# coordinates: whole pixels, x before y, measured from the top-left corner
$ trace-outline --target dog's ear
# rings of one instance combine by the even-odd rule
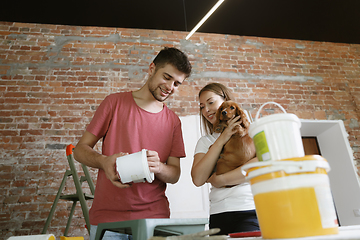
[[[220,106],[217,111],[215,115],[216,120],[214,124],[213,125],[213,131],[216,132],[221,132],[221,128],[223,127],[219,126],[220,124],[220,115],[222,110],[221,106]]]
[[[242,124],[244,128],[249,128],[250,124],[250,122],[244,110],[241,109],[240,111],[241,113],[240,115],[242,120]]]
[[[235,106],[236,112],[236,116],[240,116],[242,120],[242,110],[239,106],[238,104],[234,103],[233,104],[234,108]]]
[[[227,103],[226,104],[226,101],[221,104],[221,105],[218,109],[215,115],[216,120],[213,126],[213,131],[219,133],[223,132],[226,127],[227,127],[227,123],[223,121],[221,121],[222,110],[223,110]]]

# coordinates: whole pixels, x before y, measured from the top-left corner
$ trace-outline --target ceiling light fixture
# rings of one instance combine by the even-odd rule
[[[198,29],[210,16],[225,0],[219,0],[210,10],[201,20],[191,31],[186,37],[185,39],[188,40]]]

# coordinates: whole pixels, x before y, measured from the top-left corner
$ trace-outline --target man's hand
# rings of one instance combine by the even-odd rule
[[[180,167],[180,159],[176,157],[169,157],[166,162],[166,164],[161,162],[158,154],[156,151],[148,150],[147,151],[147,159],[149,167],[150,172],[152,172],[155,174],[156,178],[165,183],[172,183],[172,184],[176,183],[179,179],[181,170]]]
[[[106,156],[101,154],[97,152],[93,149],[95,145],[99,140],[99,138],[93,134],[87,131],[86,130],[74,150],[74,157],[77,161],[86,165],[90,167],[101,169],[105,172],[106,177],[116,186],[120,188],[126,188],[131,186],[128,184],[122,184],[116,172],[116,158],[126,155],[128,153],[118,153],[110,156]]]
[[[110,180],[113,185],[120,188],[127,188],[131,186],[130,184],[123,184],[116,171],[116,160],[117,158],[128,154],[126,153],[119,153],[104,158],[101,162],[101,168],[105,173],[106,177]]]
[[[153,172],[155,174],[161,173],[163,168],[164,168],[164,164],[161,162],[157,152],[156,151],[148,150],[147,151],[147,159],[150,171],[151,172]]]

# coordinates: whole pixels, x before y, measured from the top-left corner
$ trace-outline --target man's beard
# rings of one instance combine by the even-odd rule
[[[151,93],[156,100],[160,102],[162,102],[166,100],[167,100],[167,99],[170,95],[169,93],[166,97],[162,97],[156,94],[156,92],[155,92],[157,88],[153,89],[149,89]],[[159,90],[161,91],[160,88]]]
[[[152,83],[153,77],[150,77],[149,82],[149,90],[150,92],[157,101],[162,102],[166,100],[167,100],[167,99],[171,94],[171,93],[166,96],[167,97],[163,97],[161,96],[156,94],[156,90],[159,89],[160,92],[162,92],[159,86],[155,87],[152,86]]]

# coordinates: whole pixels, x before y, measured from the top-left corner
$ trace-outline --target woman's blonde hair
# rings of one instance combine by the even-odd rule
[[[203,87],[199,92],[198,96],[200,97],[203,92],[209,91],[214,93],[218,95],[224,99],[224,101],[232,100],[233,101],[235,100],[232,94],[229,89],[225,86],[219,83],[210,83]],[[213,132],[213,125],[208,121],[206,119],[203,115],[201,110],[200,108],[201,123],[202,123],[204,127],[203,128],[206,134],[212,134]]]

